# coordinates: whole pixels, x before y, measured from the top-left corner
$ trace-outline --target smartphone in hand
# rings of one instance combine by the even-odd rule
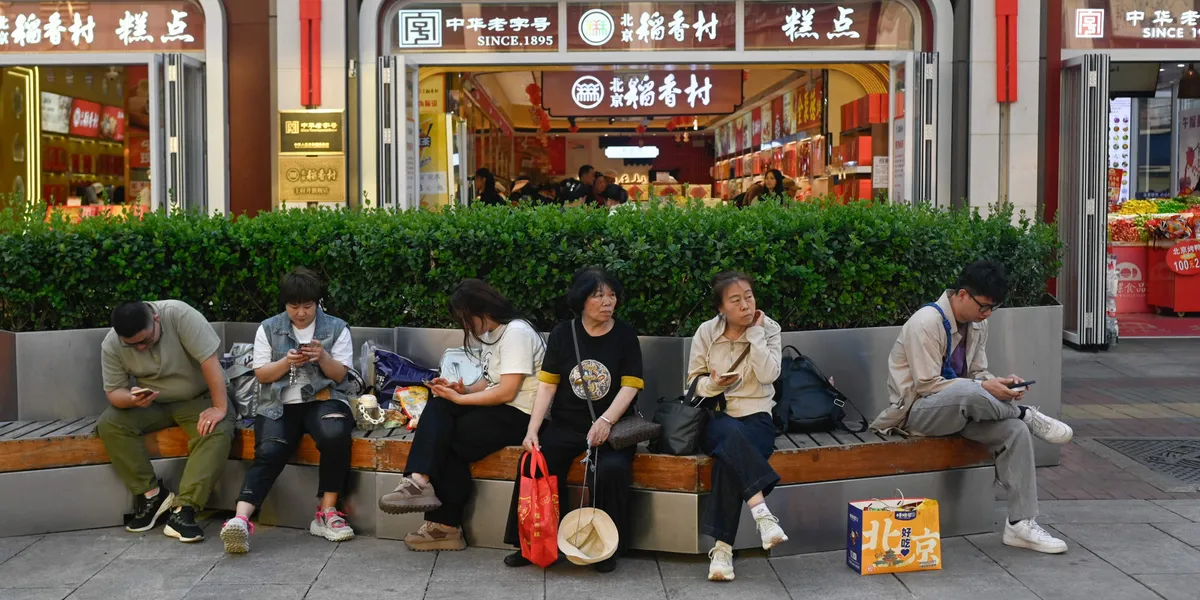
[[[1030,386],[1036,383],[1035,379],[1021,382],[1009,384],[1007,386],[1010,390],[1019,391],[1024,391]]]
[[[154,391],[150,389],[146,388],[135,388],[131,390],[131,394],[136,398],[140,399],[150,395],[154,393]]]

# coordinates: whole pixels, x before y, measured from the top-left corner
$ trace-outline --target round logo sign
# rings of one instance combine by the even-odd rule
[[[580,19],[578,26],[578,31],[582,40],[590,45],[601,46],[607,43],[613,36],[615,29],[615,23],[612,17],[607,11],[600,9],[592,9],[584,13]]]
[[[1200,241],[1194,240],[1183,240],[1172,247],[1167,254],[1168,267],[1175,273],[1179,275],[1195,275],[1200,273]]]
[[[571,95],[574,102],[578,107],[586,110],[594,108],[600,105],[604,99],[605,91],[604,87],[600,80],[593,76],[583,76],[576,80],[571,89]]]

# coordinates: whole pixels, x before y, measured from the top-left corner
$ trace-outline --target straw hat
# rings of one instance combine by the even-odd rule
[[[570,562],[577,565],[588,565],[601,562],[613,556],[617,550],[619,539],[617,527],[609,515],[604,511],[589,507],[585,507],[570,512],[562,520],[559,526],[558,546]]]

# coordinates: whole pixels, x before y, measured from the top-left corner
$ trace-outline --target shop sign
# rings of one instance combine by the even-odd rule
[[[419,107],[421,112],[434,113],[445,112],[445,87],[446,75],[434,75],[420,80],[419,85]]]
[[[200,5],[187,0],[167,1],[101,3],[97,2],[69,3],[49,3],[65,5],[63,9],[52,12],[42,7],[48,3],[7,2],[0,5],[0,52],[153,51],[191,51],[204,49],[205,21]]]
[[[896,0],[852,0],[841,2],[786,2],[753,0],[745,3],[744,46],[746,50],[785,49],[914,49],[914,19],[909,9]]]
[[[345,155],[311,156],[280,155],[279,160],[279,198],[281,202],[337,202],[342,203],[346,202],[345,165]]]
[[[147,132],[134,129],[129,134],[129,144],[130,149],[129,158],[129,168],[134,169],[149,168],[151,165],[151,152],[150,139]]]
[[[772,103],[772,132],[775,138],[779,138],[786,137],[783,127],[784,96],[781,96],[774,99]]]
[[[1193,0],[1110,0],[1104,1],[1064,0],[1063,5],[1063,47],[1070,49],[1107,48],[1179,48],[1200,46],[1200,11]]]
[[[1178,151],[1177,162],[1179,190],[1180,195],[1193,195],[1200,186],[1200,109],[1190,108],[1178,112]]]
[[[69,130],[69,134],[75,136],[93,138],[98,136],[99,132],[101,104],[78,99],[74,99],[72,105]]]
[[[762,127],[762,111],[761,107],[755,107],[751,112],[752,133],[751,134],[751,148],[759,148],[764,141]]]
[[[1179,275],[1194,275],[1200,273],[1200,241],[1193,239],[1180,241],[1168,251],[1166,259],[1169,267],[1173,272]]]
[[[344,110],[298,110],[296,111],[279,111],[281,154],[292,154],[317,155],[324,154],[340,154],[344,152]]]
[[[558,4],[507,4],[475,3],[457,5],[447,4],[407,6],[397,12],[395,49],[400,53],[429,52],[516,52],[529,51],[554,52],[558,50]]]
[[[735,22],[736,6],[735,2],[701,2],[697,3],[587,3],[567,5],[568,51],[721,50],[733,50],[736,46]]]
[[[797,121],[797,131],[803,131],[820,128],[823,122],[824,112],[824,102],[823,79],[817,78],[813,84],[798,89],[796,97]]]
[[[680,70],[675,71],[607,72],[593,72],[549,71],[542,74],[543,106],[553,117],[616,116],[708,115],[730,114],[742,103],[742,72],[738,70]]]
[[[126,118],[124,110],[118,107],[108,106],[103,106],[100,115],[100,125],[99,132],[101,137],[114,141],[124,141],[125,137]]]
[[[70,129],[70,118],[72,103],[72,99],[68,97],[43,91],[41,95],[41,129],[45,132],[67,135]]]

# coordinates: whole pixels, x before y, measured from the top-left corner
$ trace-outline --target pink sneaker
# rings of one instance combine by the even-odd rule
[[[313,521],[310,525],[309,531],[312,535],[322,537],[333,542],[343,542],[354,538],[355,534],[345,519],[345,514],[332,507],[324,511],[318,510]]]

